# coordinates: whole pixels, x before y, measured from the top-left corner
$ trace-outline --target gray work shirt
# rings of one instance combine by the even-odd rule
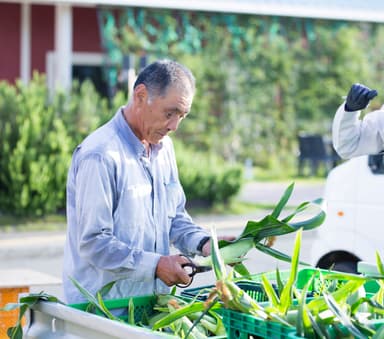
[[[118,281],[104,299],[124,298],[130,296],[169,292],[169,288],[161,281],[155,278],[155,271],[160,256],[170,254],[170,248],[172,244],[183,253],[189,255],[197,254],[197,247],[202,238],[209,235],[207,231],[194,223],[185,209],[185,196],[179,181],[173,145],[170,137],[164,137],[159,145],[152,145],[150,157],[146,156],[145,147],[134,134],[126,122],[120,109],[110,121],[91,134],[78,146],[74,152],[67,180],[67,238],[64,252],[63,273],[64,296],[67,303],[82,303],[85,299],[68,277],[73,277],[85,288],[94,295],[103,286],[112,281]]]

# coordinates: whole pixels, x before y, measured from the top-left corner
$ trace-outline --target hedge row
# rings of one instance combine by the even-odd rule
[[[40,216],[65,210],[65,185],[68,167],[73,149],[82,138],[107,120],[126,99],[122,93],[118,93],[111,104],[99,96],[90,82],[85,82],[81,85],[75,82],[69,97],[57,92],[52,97],[47,89],[44,76],[35,74],[28,87],[20,82],[13,85],[0,81],[0,213],[22,216]],[[179,154],[180,177],[188,198],[202,200],[212,203],[227,201],[240,190],[242,179],[241,170],[238,166],[226,165],[221,159],[186,152],[181,146]]]

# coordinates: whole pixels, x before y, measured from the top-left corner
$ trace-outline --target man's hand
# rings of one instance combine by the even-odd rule
[[[208,240],[204,245],[202,249],[202,254],[203,256],[207,256],[210,255],[211,245],[211,240]],[[222,240],[231,241],[235,240],[237,238],[234,236],[220,236],[219,238],[218,236],[218,241]]]
[[[345,111],[358,111],[367,107],[369,103],[374,97],[378,95],[378,92],[358,83],[353,84],[350,90],[346,99]]]
[[[185,285],[189,283],[191,279],[188,274],[181,266],[184,263],[189,263],[188,259],[182,256],[178,255],[172,255],[170,256],[161,256],[159,260],[158,264],[156,268],[156,277],[160,279],[168,286],[172,286],[176,284],[181,284]]]

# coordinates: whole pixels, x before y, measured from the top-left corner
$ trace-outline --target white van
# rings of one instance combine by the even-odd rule
[[[323,197],[326,204],[327,217],[322,225],[315,230],[314,242],[311,251],[310,263],[314,266],[348,272],[357,272],[357,263],[361,261],[376,263],[375,251],[379,252],[384,262],[384,164],[383,155],[379,155],[356,157],[341,164],[330,171],[327,178]]]

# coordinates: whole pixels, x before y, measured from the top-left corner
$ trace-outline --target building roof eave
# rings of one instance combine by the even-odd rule
[[[344,0],[298,0],[292,1],[270,0],[213,0],[209,1],[205,0],[100,0],[9,0],[0,0],[0,2],[10,2],[40,4],[62,4],[64,3],[76,6],[96,7],[94,6],[122,6],[139,7],[160,8],[184,10],[217,12],[247,14],[316,18],[336,20],[379,22],[384,22],[384,3],[380,0],[366,0],[363,2],[355,0],[349,0],[347,7]]]

